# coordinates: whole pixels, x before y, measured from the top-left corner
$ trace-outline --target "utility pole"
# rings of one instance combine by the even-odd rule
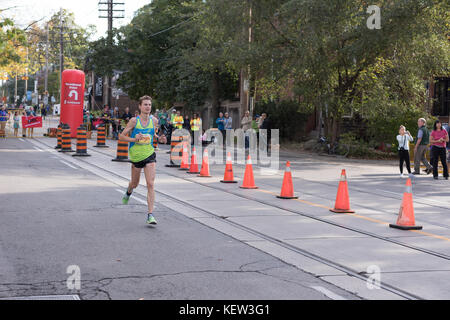
[[[27,101],[28,84],[28,67],[26,67],[25,84],[25,101]],[[27,46],[26,50],[27,52],[26,60],[27,58],[27,66],[28,64],[29,54],[29,50]]]
[[[17,77],[17,71],[16,69],[15,78],[15,88],[14,101],[16,104],[17,100],[17,80],[18,82]]]
[[[64,47],[63,28],[63,16],[62,18],[63,11],[61,7],[60,9],[60,94],[61,96],[62,88],[62,74],[64,70]]]
[[[108,46],[111,47],[113,46],[113,37],[112,33],[113,27],[113,19],[119,19],[124,18],[124,14],[125,10],[122,7],[126,4],[123,2],[114,2],[114,0],[106,0],[106,2],[98,2],[99,8],[99,18],[106,18],[108,21]],[[105,75],[104,80],[104,104],[111,106],[111,93],[110,95],[111,87],[111,77]],[[107,14],[106,16],[102,15],[105,11]],[[114,7],[121,7],[117,9]],[[115,15],[116,12],[119,15]]]
[[[47,92],[48,88],[48,64],[49,56],[48,58],[49,52],[49,25],[47,22],[46,35],[46,59],[45,74],[44,87],[44,91]]]

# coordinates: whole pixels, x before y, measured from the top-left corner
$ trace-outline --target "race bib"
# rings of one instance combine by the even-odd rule
[[[144,134],[141,136],[144,136],[140,140],[136,142],[136,144],[141,145],[149,145],[151,142],[151,136],[148,134]]]

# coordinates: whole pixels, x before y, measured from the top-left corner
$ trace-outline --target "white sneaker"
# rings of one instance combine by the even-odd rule
[[[402,173],[400,176],[400,178],[404,178],[404,174]]]

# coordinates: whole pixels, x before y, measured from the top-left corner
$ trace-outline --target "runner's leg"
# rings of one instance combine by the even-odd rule
[[[143,169],[137,168],[133,165],[131,167],[131,180],[128,187],[127,191],[130,195],[132,193],[134,189],[138,187],[140,179],[141,171]]]
[[[149,163],[144,167],[144,172],[146,180],[148,192],[147,198],[148,206],[148,213],[152,213],[154,209],[155,194],[154,189],[154,183],[156,172],[156,163]]]

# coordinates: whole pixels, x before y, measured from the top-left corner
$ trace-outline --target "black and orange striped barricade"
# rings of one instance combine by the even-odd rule
[[[109,148],[106,144],[106,128],[104,124],[101,125],[97,127],[97,145],[93,146],[95,147],[102,148]]]
[[[119,162],[131,162],[128,157],[128,152],[129,144],[127,141],[123,141],[119,139],[117,143],[117,154],[115,159],[112,159],[112,161]]]
[[[59,124],[57,128],[57,147],[56,145],[55,149],[61,149],[62,143],[62,133],[61,124]]]
[[[67,152],[74,152],[76,151],[72,150],[71,139],[71,133],[70,126],[67,124],[62,124],[62,143],[60,152],[66,153]]]
[[[87,153],[87,131],[85,126],[81,125],[77,130],[77,137],[76,154],[72,155],[75,157],[76,156],[86,157],[91,155]]]
[[[170,164],[166,165],[166,167],[173,168],[179,168],[181,167],[182,153],[182,143],[183,138],[182,136],[172,135],[171,143],[170,160]],[[174,162],[177,161],[177,163]]]

